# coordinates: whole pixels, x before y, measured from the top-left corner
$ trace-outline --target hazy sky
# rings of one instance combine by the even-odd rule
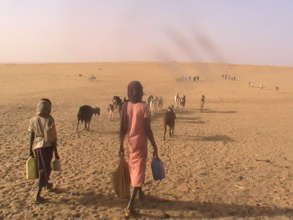
[[[163,61],[175,60],[180,61],[199,61],[262,64],[293,65],[293,0],[287,0],[148,0],[52,0],[48,1],[34,0],[1,0],[0,7],[0,62],[57,62],[112,61],[150,61],[154,60]]]

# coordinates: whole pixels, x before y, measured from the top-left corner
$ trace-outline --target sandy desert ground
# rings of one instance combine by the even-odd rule
[[[0,219],[123,219],[123,209],[127,202],[116,197],[111,184],[111,174],[117,166],[118,138],[118,114],[113,122],[107,119],[106,106],[110,103],[113,95],[125,96],[127,83],[131,80],[138,79],[144,84],[145,93],[163,96],[165,107],[172,102],[176,91],[187,96],[187,104],[186,111],[177,113],[175,137],[163,141],[162,112],[153,117],[152,125],[159,148],[159,154],[166,167],[166,179],[160,182],[153,181],[148,160],[147,176],[144,189],[147,195],[146,202],[137,204],[141,211],[140,219],[234,219],[293,219],[293,120],[292,116],[293,104],[293,68],[285,67],[241,65],[174,63],[138,63],[94,63],[72,64],[0,64],[0,159],[1,163],[0,176]],[[48,97],[53,103],[53,115],[56,121],[59,139],[59,151],[62,161],[62,173],[54,172],[51,179],[59,191],[55,193],[42,193],[48,202],[40,205],[33,204],[35,181],[25,179],[25,164],[28,154],[28,144],[27,129],[29,120],[35,113],[35,106],[39,98]],[[101,116],[93,119],[91,132],[81,131],[78,135],[74,129],[78,107],[83,104],[98,105],[102,110]],[[201,82],[176,82],[175,78],[181,74],[200,75]],[[240,81],[224,81],[220,75],[225,73],[234,73],[241,77]],[[201,93],[207,97],[206,111],[200,114],[199,107]],[[265,89],[249,88],[247,83],[251,80],[263,82]],[[87,79],[92,75],[96,76],[96,80]],[[280,91],[275,91],[275,85],[280,86]]]

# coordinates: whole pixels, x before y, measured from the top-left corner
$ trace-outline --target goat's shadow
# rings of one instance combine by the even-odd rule
[[[201,118],[199,117],[188,117],[180,116],[175,118],[177,119],[175,120],[198,120]]]
[[[191,111],[187,109],[182,110],[176,109],[175,108],[175,112],[177,116],[176,120],[177,119],[181,117],[179,116],[183,116],[190,115],[194,114],[194,111]],[[162,118],[167,111],[167,109],[161,109],[159,112],[153,113],[154,114],[150,117],[155,120],[155,119]],[[191,118],[190,120],[192,120]]]
[[[195,113],[195,112],[189,109],[180,110],[176,109],[175,108],[176,115],[190,115]]]
[[[185,121],[186,123],[197,124],[204,124],[207,122],[200,120],[196,121]]]
[[[288,208],[284,208],[263,206],[256,206],[241,204],[242,205],[236,204],[216,203],[208,202],[188,201],[172,200],[155,197],[150,195],[146,195],[142,205],[138,205],[142,212],[138,217],[148,217],[154,219],[159,219],[164,218],[173,217],[177,219],[190,219],[206,217],[207,218],[236,217],[265,217],[284,216],[293,217],[293,209]],[[75,201],[72,201],[72,199],[57,201],[54,202],[59,204],[64,203],[70,205],[70,201],[74,202],[87,207],[92,206],[98,206],[111,208],[118,207],[123,208],[127,205],[127,200],[123,199],[116,198],[113,194],[105,195],[101,194],[97,194],[93,191],[89,192],[84,192],[86,193],[79,192]],[[152,210],[154,209],[160,210],[162,214],[157,215],[151,214],[143,214],[144,210]],[[181,211],[180,216],[171,216],[168,212],[171,211]],[[189,213],[187,217],[182,214],[189,211],[195,211],[199,214],[191,216]],[[71,193],[74,197],[76,196]]]
[[[188,117],[180,116],[176,118],[176,120],[178,123],[182,123],[197,124],[203,124],[206,122],[201,120],[200,121],[200,117]]]
[[[119,135],[119,131],[115,130],[105,130],[97,128],[92,128],[89,130],[83,129],[73,133],[74,134],[79,138],[85,136],[91,135],[92,134],[109,135]]]
[[[167,110],[164,110],[164,109],[160,111],[152,114],[151,116],[151,120],[155,120],[161,118],[163,118],[164,115]]]
[[[194,124],[203,124],[207,122],[200,120],[182,120],[180,121],[179,122],[179,123],[183,123]]]
[[[184,135],[174,135],[177,137],[181,139],[188,140],[196,141],[211,142],[223,142],[223,144],[226,144],[230,142],[235,142],[235,140],[230,137],[226,135],[220,135],[204,136],[200,136]]]
[[[227,111],[214,110],[208,109],[204,109],[200,112],[203,113],[212,113],[227,114],[234,114],[238,112],[233,110]]]
[[[96,131],[95,132],[102,135],[118,135],[119,133],[119,131],[117,130],[98,130]]]

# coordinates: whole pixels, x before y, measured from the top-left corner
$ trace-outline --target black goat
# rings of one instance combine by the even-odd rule
[[[81,123],[84,122],[86,131],[87,130],[90,130],[90,125],[91,119],[93,115],[100,115],[100,108],[96,107],[93,108],[93,107],[86,105],[84,105],[80,107],[77,115],[78,122],[77,124],[76,131],[78,131],[79,123],[81,120]]]
[[[174,107],[173,106],[169,106],[167,110],[164,115],[164,135],[163,139],[165,140],[167,128],[168,125],[169,128],[169,135],[170,137],[174,135],[175,123],[176,115],[174,109]]]

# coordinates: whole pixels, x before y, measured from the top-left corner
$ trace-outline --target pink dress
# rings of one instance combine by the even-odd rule
[[[134,103],[128,102],[127,110],[128,122],[128,137],[127,141],[128,147],[128,160],[131,183],[132,187],[140,187],[143,185],[145,178],[146,165],[147,153],[147,145],[148,139],[145,130],[145,119],[150,117],[150,113],[148,107],[146,103]]]

